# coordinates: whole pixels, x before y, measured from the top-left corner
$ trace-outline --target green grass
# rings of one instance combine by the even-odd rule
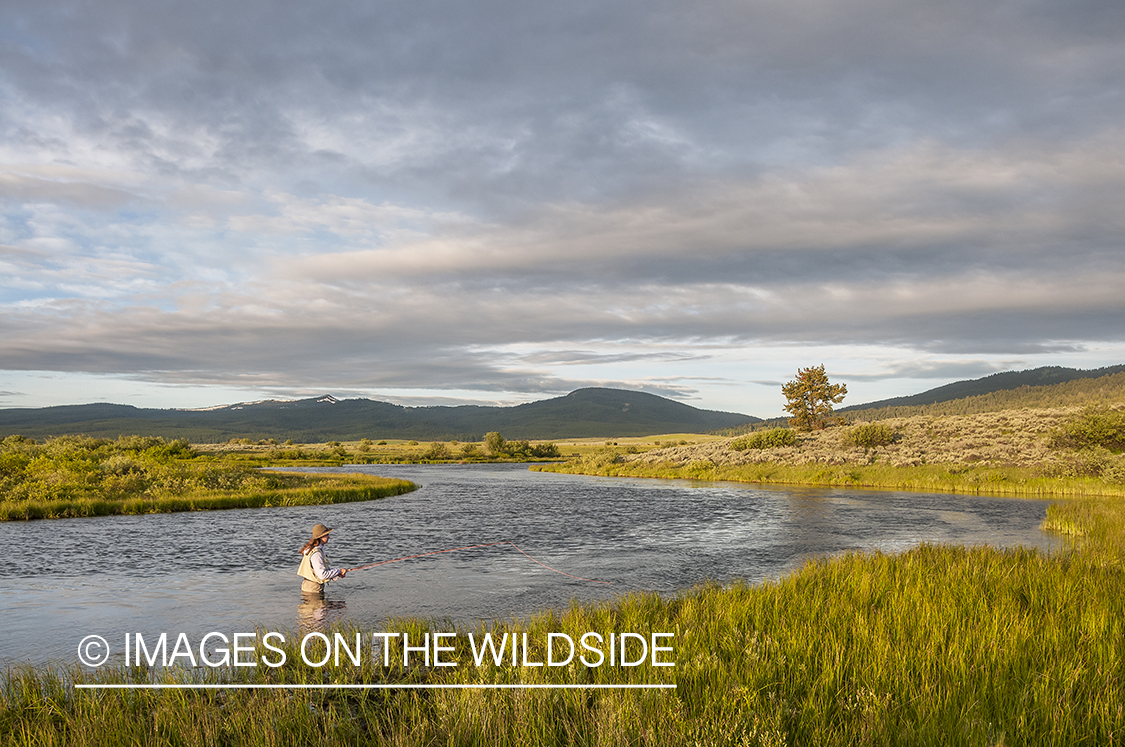
[[[100,516],[280,506],[315,505],[373,500],[403,494],[414,490],[417,486],[409,481],[357,474],[328,476],[312,475],[276,475],[263,487],[245,487],[227,491],[197,489],[177,495],[143,495],[117,499],[101,497],[47,498],[0,501],[0,521]]]
[[[204,455],[183,441],[169,441],[156,437],[126,436],[114,440],[83,437],[59,437],[40,443],[17,436],[0,440],[0,521],[331,503],[371,500],[406,493],[416,488],[411,482],[364,475],[313,476],[264,471],[229,455]]]
[[[957,465],[926,465],[903,467],[882,464],[870,465],[790,465],[767,462],[741,465],[718,465],[704,460],[683,465],[643,462],[618,462],[609,457],[602,460],[587,459],[577,463],[532,466],[532,470],[591,475],[741,482],[767,484],[900,489],[904,490],[1032,497],[1078,497],[1101,496],[1125,498],[1125,483],[1110,482],[1098,477],[1046,477],[1033,468]]]
[[[203,673],[234,682],[579,683],[676,682],[675,691],[350,691],[92,692],[73,689],[69,682],[183,681],[199,674],[120,667],[89,674],[70,668],[9,671],[0,690],[0,745],[214,744],[589,745],[979,744],[1036,745],[1119,744],[1125,736],[1125,577],[1119,564],[1102,564],[1081,550],[1057,558],[1026,550],[924,546],[897,556],[858,553],[812,561],[790,576],[758,585],[703,585],[671,599],[637,593],[607,604],[581,605],[492,628],[526,632],[532,641],[544,641],[547,632],[673,632],[675,668],[473,666],[465,646],[457,668],[383,668],[381,660],[316,670],[299,663],[291,641],[289,662],[279,670],[245,669]],[[401,620],[384,628],[419,634],[451,627],[421,620]],[[542,661],[541,646],[530,658]]]

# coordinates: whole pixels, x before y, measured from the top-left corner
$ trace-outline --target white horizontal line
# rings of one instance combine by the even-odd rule
[[[232,683],[228,684],[75,684],[75,689],[277,689],[676,689],[677,684],[408,684],[253,684]]]

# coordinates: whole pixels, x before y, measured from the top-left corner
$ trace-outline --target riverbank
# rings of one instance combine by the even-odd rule
[[[878,488],[927,492],[942,492],[1042,498],[1093,497],[1125,497],[1125,484],[1109,482],[1101,478],[1084,476],[1062,477],[1044,476],[1035,469],[1016,467],[985,467],[951,464],[909,466],[871,465],[852,464],[839,466],[774,464],[769,462],[743,465],[719,464],[703,460],[682,464],[664,462],[624,461],[611,454],[605,457],[563,464],[535,465],[529,468],[536,471],[602,476],[742,482],[747,483],[820,487]]]
[[[525,661],[545,662],[548,633],[563,633],[577,641],[584,633],[672,633],[660,661],[674,661],[676,666],[522,666],[474,660],[469,646],[455,647],[442,658],[458,666],[401,666],[370,655],[356,665],[312,667],[302,663],[295,636],[287,638],[284,666],[193,671],[122,667],[85,672],[75,667],[9,671],[0,690],[0,745],[218,744],[593,745],[1116,744],[1125,729],[1125,659],[1122,655],[1123,569],[1080,552],[1052,558],[1030,550],[923,546],[899,555],[853,554],[814,561],[782,579],[757,585],[701,586],[670,599],[644,593],[597,605],[579,605],[526,620],[467,631],[531,641]],[[415,686],[676,684],[675,690],[486,690],[480,689],[215,691],[79,690],[73,684],[202,682],[283,685],[404,684]],[[380,632],[409,633],[413,642],[450,628],[437,622],[399,619]],[[345,627],[327,631],[349,641],[371,632]]]

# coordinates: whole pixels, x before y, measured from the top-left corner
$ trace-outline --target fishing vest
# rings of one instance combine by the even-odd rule
[[[297,572],[298,575],[306,579],[315,583],[326,583],[317,577],[311,563],[311,557],[314,553],[321,552],[323,557],[323,552],[321,548],[317,547],[312,550],[308,553],[303,555],[302,559]],[[327,558],[325,557],[325,564],[327,567]]]

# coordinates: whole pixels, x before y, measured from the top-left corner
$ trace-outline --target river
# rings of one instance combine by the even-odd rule
[[[188,635],[194,640],[210,631],[292,630],[347,617],[374,631],[389,616],[419,616],[458,622],[525,616],[577,600],[600,600],[638,589],[670,594],[703,581],[742,578],[754,582],[786,573],[809,557],[854,549],[896,552],[924,542],[1051,548],[1055,540],[1038,529],[1047,505],[1045,501],[975,496],[610,478],[531,472],[523,465],[374,465],[339,468],[413,480],[422,487],[413,493],[377,501],[336,505],[3,523],[0,533],[9,552],[0,587],[7,604],[0,629],[0,663],[74,661],[79,640],[92,633],[119,642],[126,633]],[[567,574],[610,582],[605,586],[554,573],[504,545],[437,555],[358,571],[330,585],[324,603],[302,603],[297,575],[298,551],[318,521],[335,528],[326,552],[334,566],[349,566],[478,543],[512,541],[534,558]]]

